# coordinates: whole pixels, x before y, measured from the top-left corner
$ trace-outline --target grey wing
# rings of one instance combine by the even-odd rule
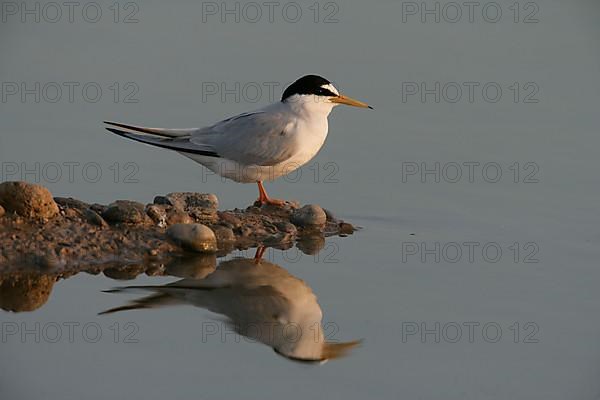
[[[260,112],[243,114],[220,122],[210,127],[204,129],[192,135],[189,142],[199,145],[210,146],[221,157],[238,162],[243,165],[271,166],[284,162],[294,155],[297,151],[295,138],[290,137],[288,133],[293,123],[286,113]]]

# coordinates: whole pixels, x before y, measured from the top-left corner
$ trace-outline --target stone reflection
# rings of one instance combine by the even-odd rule
[[[216,269],[205,268],[195,269],[190,267],[189,261],[178,265],[173,264],[169,266],[169,271],[178,271],[175,275],[188,277],[172,283],[160,286],[130,286],[111,290],[107,292],[120,292],[132,290],[145,290],[152,294],[132,301],[128,304],[104,311],[99,314],[109,314],[126,310],[149,309],[167,306],[190,304],[227,317],[227,329],[273,348],[277,354],[296,361],[313,362],[322,362],[346,355],[350,350],[358,345],[360,341],[342,342],[331,342],[326,340],[322,323],[322,311],[315,295],[307,284],[280,266],[262,259],[264,248],[258,248],[256,258],[237,258],[221,262]]]
[[[15,272],[10,274],[0,275],[0,308],[6,311],[17,312],[32,311],[37,309],[46,303],[49,297],[57,277],[33,272]]]

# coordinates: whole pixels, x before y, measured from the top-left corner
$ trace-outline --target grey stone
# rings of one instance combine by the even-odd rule
[[[232,242],[236,240],[236,237],[232,229],[224,226],[215,226],[213,229],[215,235],[217,240],[219,243],[224,242]]]
[[[181,210],[188,211],[191,209],[202,208],[216,210],[218,207],[218,200],[216,195],[190,192],[173,192],[175,193],[170,193],[164,196],[159,196],[155,197],[154,202],[156,204],[161,204],[170,205]]]
[[[167,225],[167,212],[166,208],[170,206],[151,204],[146,207],[146,213],[156,225],[162,228]]]
[[[345,235],[354,234],[352,233],[356,230],[354,226],[350,224],[345,222],[341,222],[340,224],[339,222],[339,232],[341,235]]]
[[[190,224],[194,222],[194,221],[187,212],[181,210],[176,208],[172,208],[172,209],[167,211],[167,225],[182,224]]]
[[[212,224],[216,222],[218,218],[218,215],[216,209],[205,208],[199,207],[189,207],[187,212],[191,218],[198,222],[203,223]]]
[[[20,181],[14,182],[5,182],[0,185],[0,204],[7,212],[14,212],[23,217],[30,218],[51,218],[59,214],[59,209],[50,192],[45,187]]]
[[[290,220],[294,225],[304,227],[311,227],[324,225],[326,222],[326,215],[324,211],[320,206],[316,205],[306,205],[301,208],[294,211],[291,216]]]
[[[327,209],[323,209],[326,215],[326,220],[329,221],[336,221],[337,219],[335,215],[331,211]]]
[[[170,226],[167,230],[167,236],[176,244],[184,249],[199,252],[215,252],[217,249],[217,242],[214,232],[206,226],[201,224],[177,224]]]
[[[99,226],[100,227],[104,227],[108,225],[104,219],[96,212],[94,210],[87,208],[89,209],[87,209],[83,211],[83,215],[88,222],[93,225]]]
[[[280,232],[288,233],[289,234],[294,235],[298,232],[296,226],[290,223],[283,221],[279,222],[277,222],[274,224]]]
[[[104,212],[108,207],[105,205],[95,203],[91,205],[90,208],[91,209],[99,214],[105,213]]]
[[[219,212],[218,216],[222,222],[225,222],[229,224],[232,228],[236,228],[241,226],[242,222],[240,218],[229,212]]]
[[[87,210],[90,206],[90,205],[80,200],[79,200],[72,198],[55,197],[54,200],[57,204],[63,208],[67,208],[76,209],[82,211]]]
[[[143,204],[134,201],[118,200],[109,205],[107,209],[102,213],[102,217],[109,223],[116,223],[139,224],[146,222],[146,216]]]

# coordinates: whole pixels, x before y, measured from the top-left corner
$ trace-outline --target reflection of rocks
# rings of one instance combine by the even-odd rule
[[[216,267],[216,254],[201,254],[196,256],[184,257],[179,257],[175,258],[167,264],[165,272],[169,275],[185,278],[190,278],[201,279],[214,271]]]
[[[104,269],[103,272],[104,275],[112,279],[119,280],[128,280],[135,279],[139,275],[145,272],[146,268],[142,265],[128,265],[126,266],[122,266]]]
[[[41,186],[18,181],[20,182],[5,182],[0,185],[0,205],[9,212],[13,212],[23,217],[30,218],[51,218],[57,215],[59,212],[58,206],[53,199],[51,193],[45,188]]]
[[[300,208],[292,202],[283,207],[251,207],[217,212],[218,199],[212,194],[188,193],[171,193],[165,196],[157,196],[152,205],[130,201],[120,200],[107,205],[89,204],[76,199],[57,197],[53,200],[49,192],[41,186],[10,182],[2,184],[4,205],[9,204],[10,208],[0,220],[0,270],[18,269],[17,265],[24,262],[42,264],[55,271],[65,270],[83,265],[102,264],[112,262],[141,263],[150,258],[156,262],[182,253],[182,247],[202,251],[217,250],[220,256],[234,249],[245,249],[263,244],[278,248],[288,248],[298,240],[302,240],[301,249],[314,253],[322,245],[324,236],[346,235],[355,231],[353,226],[337,219],[329,212],[316,205],[310,205]],[[192,238],[194,224],[202,224],[212,231],[214,238]],[[174,238],[181,246],[168,239],[167,231],[171,227],[187,230],[188,239]],[[29,218],[22,215],[51,215],[52,204],[57,207],[57,213],[52,219]],[[20,207],[14,203],[18,197],[10,193],[29,193],[30,199],[25,199]],[[40,199],[31,198],[38,193]],[[52,260],[44,263],[35,260]]]
[[[19,312],[26,311],[32,311],[42,306],[48,299],[55,281],[56,277],[31,273],[17,273],[9,275],[0,276],[0,308],[7,311]]]
[[[308,255],[313,255],[318,253],[324,248],[325,244],[325,238],[321,236],[309,236],[311,237],[306,237],[299,240],[296,245],[302,252]]]

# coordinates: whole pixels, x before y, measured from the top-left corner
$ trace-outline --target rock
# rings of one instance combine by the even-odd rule
[[[169,207],[164,205],[151,204],[146,206],[146,213],[156,225],[162,228],[167,225],[167,212],[166,207]]]
[[[279,232],[277,233],[272,235],[268,237],[263,240],[263,243],[272,247],[277,247],[282,245],[285,244],[293,243],[293,236],[289,233],[283,232]]]
[[[190,215],[184,211],[176,208],[173,208],[167,211],[166,221],[169,226],[177,224],[190,224],[195,222]]]
[[[167,230],[167,236],[176,244],[184,249],[199,252],[213,252],[217,250],[217,244],[214,232],[206,226],[201,224],[177,224],[170,226]]]
[[[51,218],[59,214],[59,209],[48,190],[42,186],[19,181],[7,182],[0,184],[0,204],[7,212],[14,212],[23,217],[30,218]]]
[[[329,221],[336,221],[337,219],[333,213],[329,210],[327,209],[323,209],[326,215],[326,220]]]
[[[219,212],[218,215],[219,219],[223,222],[225,222],[229,224],[232,228],[236,228],[240,227],[242,223],[240,218],[234,215],[233,213],[229,212]]]
[[[196,222],[212,224],[217,221],[218,217],[217,214],[218,200],[215,194],[206,194],[190,192],[176,192],[161,196],[156,196],[153,203],[159,205],[171,206],[180,211],[185,212]]]
[[[211,224],[215,223],[217,221],[218,217],[216,209],[205,208],[197,207],[193,207],[188,209],[189,216],[197,222]]]
[[[61,214],[68,218],[75,219],[80,219],[83,214],[83,212],[77,209],[73,208],[68,208],[63,212],[65,213],[61,212]]]
[[[102,213],[102,217],[108,222],[112,224],[116,223],[139,224],[146,222],[146,216],[143,204],[134,201],[118,200],[109,205],[107,209]]]
[[[101,215],[102,214],[105,212],[108,207],[106,205],[102,205],[97,203],[93,203],[89,208]]]
[[[213,228],[213,230],[215,235],[218,243],[227,242],[233,242],[237,239],[232,229],[224,226],[220,226],[218,225]]]
[[[170,193],[164,196],[157,196],[154,200],[154,204],[161,204],[170,205],[181,210],[188,211],[194,208],[203,208],[215,210],[218,208],[218,200],[215,194],[206,194],[190,192],[173,192],[175,193]]]
[[[280,232],[289,233],[287,234],[295,235],[297,234],[297,230],[296,226],[291,223],[286,222],[284,221],[280,221],[282,222],[277,222],[274,224]]]
[[[341,235],[345,235],[354,234],[352,233],[356,230],[353,225],[350,224],[345,222],[341,222],[339,225],[339,234]]]
[[[254,231],[251,227],[247,226],[241,226],[235,229],[235,233],[241,237],[246,238],[250,237],[254,232]]]
[[[301,208],[294,211],[291,216],[290,220],[294,225],[304,227],[308,227],[321,226],[325,224],[327,219],[326,215],[324,211],[320,206],[316,205],[306,205]]]
[[[5,213],[5,211],[3,207],[1,205],[0,207],[0,219]]]
[[[76,209],[82,211],[89,208],[91,206],[90,205],[82,201],[75,199],[71,198],[55,197],[54,200],[60,207],[68,209],[70,208],[72,209]]]
[[[105,227],[108,225],[106,221],[95,211],[89,208],[85,210],[84,209],[83,214],[84,218],[86,219],[88,223],[101,227]]]

